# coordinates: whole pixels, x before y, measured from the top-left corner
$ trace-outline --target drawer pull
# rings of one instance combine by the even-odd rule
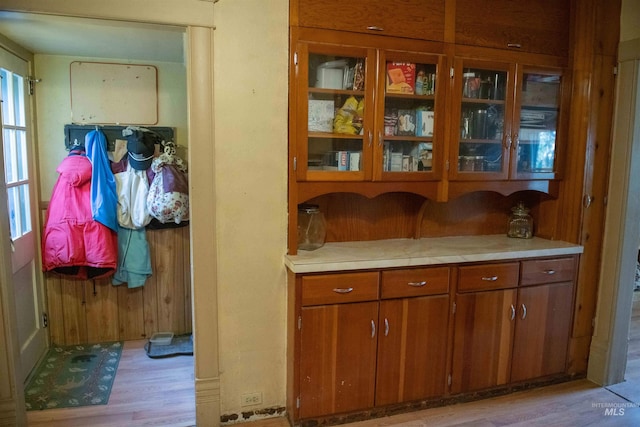
[[[552,269],[551,269],[544,270],[544,273],[550,275],[552,275],[556,273],[556,271]]]
[[[522,319],[523,321],[526,317],[527,313],[527,309],[525,304],[523,304],[525,303],[521,304],[523,311],[522,315]]]
[[[498,278],[498,276],[492,276],[490,277],[482,277],[482,280],[485,281],[496,281]]]
[[[523,46],[519,43],[507,43],[507,47],[510,48],[515,48],[519,49]]]
[[[426,281],[422,281],[420,282],[410,282],[406,283],[410,286],[417,287],[422,287],[426,285],[427,283]]]
[[[374,321],[375,320],[371,320],[371,338],[375,338],[376,328]]]
[[[384,28],[377,26],[367,26],[366,29],[372,31],[384,31]]]
[[[389,332],[389,322],[387,318],[386,317],[384,321],[385,325],[385,334],[383,335],[388,336]]]
[[[516,311],[514,306],[512,303],[510,307],[511,309],[511,319],[509,320],[513,321],[515,318]]]
[[[345,294],[349,293],[353,291],[353,288],[351,287],[347,288],[334,288],[333,291],[340,294]]]

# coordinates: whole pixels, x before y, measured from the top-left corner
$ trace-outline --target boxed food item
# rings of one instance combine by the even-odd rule
[[[311,132],[333,132],[333,125],[335,110],[334,100],[308,100],[308,130]]]
[[[417,110],[416,115],[416,136],[425,136],[429,137],[433,136],[434,122],[434,111],[422,110]]]
[[[416,136],[416,119],[415,110],[402,110],[398,110],[397,135],[408,136]]]
[[[415,79],[416,65],[413,63],[406,63],[392,62],[387,64],[387,80],[386,89],[388,93],[400,93],[413,94],[415,87]]]

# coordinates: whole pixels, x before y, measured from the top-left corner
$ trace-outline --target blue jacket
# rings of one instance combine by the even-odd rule
[[[88,132],[85,138],[85,148],[87,156],[91,162],[92,166],[91,191],[91,206],[93,219],[99,222],[117,232],[118,230],[117,210],[118,198],[116,190],[116,182],[110,166],[110,162],[107,153],[107,141],[104,133],[96,129],[96,130]]]

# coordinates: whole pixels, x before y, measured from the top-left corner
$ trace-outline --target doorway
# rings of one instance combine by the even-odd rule
[[[175,34],[180,34],[179,41],[179,58],[182,69],[182,75],[179,79],[175,70],[180,67],[165,67],[161,69],[163,79],[172,78],[171,85],[182,88],[184,104],[184,113],[179,125],[172,123],[173,127],[177,128],[176,141],[184,146],[188,138],[188,127],[187,116],[185,54],[184,50],[186,34],[184,28],[169,27],[165,30],[158,26],[146,24],[142,25],[127,24],[120,22],[101,21],[90,19],[46,16],[42,15],[20,13],[20,21],[37,20],[41,23],[45,23],[44,27],[58,31],[54,37],[67,37],[78,40],[78,34],[74,33],[73,26],[77,24],[79,28],[95,37],[96,33],[112,29],[126,39],[130,37],[125,34],[129,25],[133,28],[136,33],[135,40],[153,39],[153,44],[149,46],[149,50],[155,51],[161,50],[164,56],[171,51],[169,44],[175,42]],[[48,138],[47,135],[61,134],[62,126],[55,116],[55,107],[51,108],[51,104],[44,102],[45,107],[39,108],[40,113],[38,117],[41,121],[38,141],[42,141],[39,145],[38,149],[40,157],[40,182],[41,194],[38,200],[47,200],[51,193],[51,189],[54,184],[56,175],[55,170],[62,151],[62,156],[67,155],[64,151],[64,140]],[[47,54],[54,59],[47,61],[40,61],[39,65],[51,65],[56,68],[57,62],[69,62],[68,57],[85,59],[87,57],[71,55],[68,51],[60,55],[65,57],[63,61],[58,61],[57,55],[53,53]],[[104,58],[107,56],[98,53],[94,53],[91,58],[105,61],[114,60],[149,62],[149,57],[139,58]],[[68,97],[68,91],[54,92],[46,92],[40,86],[43,96],[52,100],[52,96],[63,97]],[[68,78],[68,69],[61,65],[59,70],[55,72],[61,76],[59,83]],[[130,41],[119,43],[113,34],[105,38],[109,44],[116,45],[131,44]],[[165,102],[176,103],[176,96],[165,96]],[[85,46],[91,52],[98,52],[99,46]],[[36,358],[33,364],[25,365],[25,371],[28,373],[38,359]],[[18,37],[18,40],[11,40],[21,45],[26,43]],[[164,32],[168,34],[164,39],[157,34]],[[91,292],[85,286],[82,292]],[[187,308],[191,311],[192,304],[188,303]],[[6,17],[9,12],[2,12],[2,16]],[[189,270],[183,273],[189,278]],[[192,317],[192,313],[188,313],[189,322]],[[192,401],[195,401],[195,393],[192,393]],[[171,110],[165,105],[163,111]],[[37,25],[37,29],[42,29],[43,25]],[[32,31],[35,27],[29,26],[28,30]],[[193,384],[194,379],[192,374],[190,378]],[[184,153],[178,153],[185,159]],[[137,349],[144,354],[144,349]],[[186,232],[187,238],[189,234],[187,227]],[[184,425],[194,425],[193,419],[190,424]],[[35,208],[36,216],[39,210]],[[20,334],[20,324],[17,330]],[[43,73],[42,68],[37,72]],[[147,52],[150,56],[154,52]],[[82,304],[86,303],[83,298]],[[193,361],[191,369],[193,372]],[[144,34],[149,32],[149,36]],[[180,80],[184,84],[179,84]],[[30,25],[26,23],[22,25]]]

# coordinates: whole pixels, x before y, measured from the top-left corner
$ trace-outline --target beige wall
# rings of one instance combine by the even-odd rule
[[[70,63],[74,61],[136,63],[140,62],[123,60],[94,58],[84,58],[49,55],[35,55],[35,68],[37,78],[42,80],[37,85],[36,109],[37,119],[37,144],[41,192],[40,200],[48,201],[57,178],[56,167],[67,154],[64,143],[64,125],[71,124],[70,76]],[[175,143],[187,147],[187,98],[185,64],[144,61],[144,64],[157,66],[158,72],[158,84],[159,126],[176,127]],[[186,151],[181,149],[179,155],[186,160]]]
[[[286,280],[283,259],[286,249],[287,215],[288,4],[287,0],[223,0],[216,4],[214,41],[216,174],[217,192],[218,274],[221,411],[222,415],[257,409],[253,407],[240,408],[240,394],[251,392],[263,392],[263,407],[285,406],[286,298]]]
[[[621,21],[621,26],[620,41],[622,42],[635,39],[640,37],[640,1],[636,0],[622,0]]]

